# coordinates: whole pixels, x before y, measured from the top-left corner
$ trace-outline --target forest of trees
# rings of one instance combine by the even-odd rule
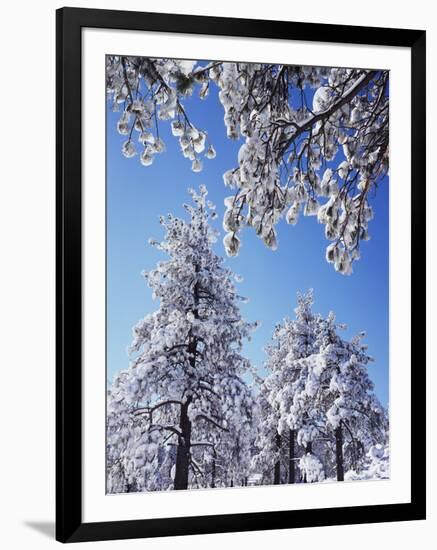
[[[119,372],[108,391],[107,410],[107,491],[113,493],[271,484],[305,483],[328,480],[378,479],[389,477],[388,414],[373,392],[373,385],[367,373],[367,365],[372,359],[367,353],[363,332],[348,341],[340,335],[345,326],[337,323],[332,312],[326,317],[313,312],[313,292],[298,295],[294,317],[285,319],[276,326],[270,343],[266,346],[265,377],[260,377],[258,372],[242,354],[243,344],[258,325],[243,320],[239,305],[245,299],[237,293],[238,279],[212,249],[218,236],[209,222],[216,217],[214,205],[207,199],[207,189],[202,185],[198,193],[191,189],[191,204],[186,204],[187,220],[170,215],[160,220],[166,234],[162,242],[151,241],[167,258],[144,276],[157,301],[157,309],[135,325],[129,367]]]

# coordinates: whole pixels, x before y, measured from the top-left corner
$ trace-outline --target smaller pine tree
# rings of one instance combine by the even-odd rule
[[[288,465],[288,479],[290,483],[296,479],[295,470],[296,463],[301,473],[300,479],[305,482],[316,481],[334,477],[341,482],[349,469],[356,475],[369,464],[369,451],[377,445],[387,445],[388,416],[373,392],[373,385],[367,372],[367,365],[372,359],[367,353],[362,333],[348,341],[340,337],[338,331],[346,327],[336,323],[334,314],[330,313],[326,319],[312,312],[313,296],[311,291],[302,296],[298,295],[298,303],[293,320],[286,319],[275,330],[272,344],[267,347],[268,360],[265,367],[270,373],[261,384],[260,393],[261,413],[263,418],[258,437],[259,452],[254,461],[254,465],[270,471],[279,469],[282,464]],[[289,452],[287,461],[283,444],[286,440]],[[282,446],[274,445],[277,440]],[[284,479],[280,475],[276,480]]]

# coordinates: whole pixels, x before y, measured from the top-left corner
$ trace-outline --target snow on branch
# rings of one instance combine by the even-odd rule
[[[215,159],[216,150],[208,140],[207,129],[196,128],[189,118],[185,100],[196,92],[205,100],[212,85],[218,89],[218,98],[224,109],[224,124],[228,138],[245,140],[238,151],[237,166],[231,167],[223,174],[224,184],[235,193],[226,200],[226,211],[223,221],[225,231],[224,246],[228,255],[238,255],[241,247],[240,233],[243,227],[251,226],[268,247],[275,251],[278,246],[276,225],[283,216],[289,224],[296,225],[301,214],[315,217],[324,226],[325,236],[330,243],[326,250],[326,259],[340,274],[351,275],[353,262],[360,258],[360,244],[370,239],[368,227],[374,213],[369,201],[388,172],[389,156],[389,118],[388,71],[248,63],[212,62],[202,66],[196,61],[134,57],[107,56],[106,84],[108,97],[115,111],[123,109],[117,127],[119,133],[126,138],[122,145],[122,153],[129,158],[136,156],[138,146],[140,162],[147,167],[167,148],[159,133],[160,124],[170,123],[173,135],[178,139],[183,156],[189,160],[194,172],[202,171],[204,159]]]

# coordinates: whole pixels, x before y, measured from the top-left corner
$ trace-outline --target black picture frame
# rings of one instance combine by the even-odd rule
[[[62,542],[73,542],[304,527],[413,520],[425,519],[425,448],[425,150],[425,59],[426,31],[398,29],[255,20],[72,8],[61,8],[56,12],[57,114],[57,320],[56,443],[56,539]],[[81,145],[81,73],[82,59],[81,30],[87,28],[117,29],[232,36],[406,47],[411,49],[412,165],[411,169],[412,191],[412,257],[411,394],[412,413],[411,422],[411,503],[251,513],[188,517],[82,523],[82,398],[82,289],[81,280],[82,266]]]

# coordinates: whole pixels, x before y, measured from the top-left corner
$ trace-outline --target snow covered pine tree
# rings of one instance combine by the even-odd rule
[[[223,176],[225,185],[236,191],[225,215],[225,227],[229,234],[226,240],[238,245],[238,233],[245,226],[251,226],[271,249],[277,248],[276,224],[284,214],[288,223],[296,225],[300,214],[317,217],[325,227],[325,237],[332,242],[326,249],[326,259],[339,272],[347,275],[352,272],[352,262],[360,258],[360,242],[369,239],[368,224],[374,215],[369,200],[388,171],[389,155],[389,72],[379,70],[295,66],[250,63],[210,62],[202,65],[195,61],[115,56],[107,56],[106,84],[108,96],[115,110],[123,109],[117,128],[126,139],[121,147],[125,157],[135,157],[137,150],[134,137],[137,131],[141,149],[140,160],[146,166],[152,164],[156,155],[165,151],[165,144],[159,134],[159,121],[171,121],[172,132],[179,140],[182,153],[192,164],[192,171],[202,171],[202,153],[207,160],[217,156],[214,147],[208,143],[206,130],[195,127],[187,114],[184,101],[197,88],[201,100],[208,96],[213,84],[217,87],[219,100],[224,108],[224,121],[228,138],[244,140],[239,150],[237,167],[229,169]],[[232,254],[238,254],[238,246],[231,246]]]
[[[302,402],[298,403],[301,409],[293,419],[290,415],[294,397],[304,385],[307,374],[305,359],[313,356],[318,350],[316,344],[318,317],[312,314],[311,307],[313,302],[312,291],[305,295],[298,295],[298,305],[295,311],[296,316],[294,320],[284,319],[283,323],[276,326],[273,336],[273,343],[266,347],[268,358],[264,366],[269,373],[261,385],[260,394],[266,397],[261,408],[262,424],[258,443],[262,451],[255,461],[256,465],[261,457],[268,467],[272,463],[265,455],[273,440],[286,443],[279,452],[279,460],[288,470],[288,483],[296,482],[296,464],[303,465],[296,452],[296,440],[308,455],[306,463],[310,463],[309,456],[313,454],[313,441],[316,435],[314,428],[315,416],[319,414],[318,409]],[[303,481],[319,480],[312,475],[309,480],[304,472]],[[277,421],[272,422],[272,413]],[[287,477],[281,476],[282,481]]]
[[[337,480],[344,481],[345,465],[355,471],[361,471],[366,464],[366,455],[374,445],[388,445],[388,415],[373,392],[374,386],[368,375],[366,365],[374,359],[366,353],[367,346],[361,342],[365,335],[363,331],[349,341],[342,339],[336,331],[347,328],[342,324],[336,324],[335,316],[332,311],[326,319],[321,320],[318,337],[319,348],[318,367],[319,384],[324,390],[324,408],[325,420],[324,433],[335,440],[336,469]]]
[[[107,444],[108,492],[176,489],[243,484],[249,468],[251,443],[254,438],[253,398],[251,392],[241,377],[251,365],[240,353],[243,340],[249,337],[256,324],[245,323],[240,313],[238,303],[240,298],[236,292],[231,271],[222,266],[222,259],[211,250],[217,234],[209,226],[209,219],[215,217],[214,206],[206,199],[207,189],[201,185],[199,194],[190,190],[194,205],[184,205],[190,217],[188,222],[170,215],[160,220],[167,233],[162,243],[151,243],[170,258],[145,275],[155,298],[159,300],[159,308],[142,320],[133,328],[134,338],[131,348],[133,358],[128,369],[121,371],[115,379],[108,396]]]
[[[335,476],[338,481],[344,481],[346,465],[350,468],[347,479],[358,479],[366,467],[370,471],[378,471],[379,478],[388,475],[388,448],[383,449],[387,444],[388,421],[386,412],[373,393],[373,385],[366,370],[366,365],[371,359],[365,352],[366,346],[361,343],[364,333],[347,342],[336,333],[345,325],[336,325],[333,312],[325,319],[312,313],[313,296],[310,290],[305,296],[298,295],[298,303],[295,320],[285,319],[275,330],[272,344],[266,348],[268,359],[265,366],[269,374],[263,382],[260,391],[260,410],[262,419],[257,444],[260,450],[254,461],[254,466],[271,471],[278,468],[278,459],[289,469],[288,482],[293,483],[295,479],[295,465],[297,461],[303,481],[318,481]],[[274,443],[285,437],[289,448],[288,461],[284,450],[276,449]],[[384,464],[379,469],[375,463],[379,456]],[[295,438],[300,447],[296,453]]]

